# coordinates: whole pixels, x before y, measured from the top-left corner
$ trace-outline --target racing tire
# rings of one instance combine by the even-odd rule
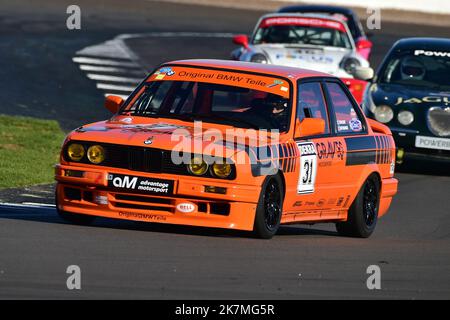
[[[284,193],[282,181],[279,175],[267,177],[262,186],[256,212],[253,231],[253,235],[258,238],[265,239],[269,239],[273,237],[279,229],[282,213],[282,206],[284,197]]]
[[[94,221],[95,217],[95,216],[81,214],[71,213],[63,211],[58,208],[58,196],[57,192],[55,192],[55,196],[56,210],[58,215],[64,220],[73,224],[80,225],[89,225]]]
[[[351,237],[368,238],[374,231],[377,223],[380,198],[380,180],[376,174],[371,174],[366,180],[359,191],[354,201],[350,207],[348,213],[347,221],[336,223],[336,229],[339,235]]]

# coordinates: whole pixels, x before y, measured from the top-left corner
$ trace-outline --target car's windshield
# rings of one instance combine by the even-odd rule
[[[435,51],[414,50],[400,53],[393,53],[391,57],[387,61],[381,71],[379,79],[380,83],[431,88],[442,90],[450,90],[450,53]]]
[[[284,79],[256,75],[205,69],[199,69],[183,67],[166,67],[157,71],[125,108],[120,113],[138,116],[171,118],[192,121],[196,120],[223,124],[237,127],[246,128],[276,130],[282,132],[287,130],[290,116],[289,84]]]
[[[351,49],[351,44],[345,28],[341,23],[330,20],[302,18],[271,18],[262,21],[253,39],[253,44],[285,44],[304,45],[327,46]]]

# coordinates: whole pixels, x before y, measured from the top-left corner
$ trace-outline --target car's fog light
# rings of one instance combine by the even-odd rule
[[[205,186],[205,192],[209,193],[226,194],[227,189],[223,187],[211,186]]]
[[[84,171],[72,170],[65,170],[64,173],[65,176],[69,177],[73,177],[82,178],[84,175]]]

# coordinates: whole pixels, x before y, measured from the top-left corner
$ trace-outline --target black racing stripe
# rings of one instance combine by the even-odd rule
[[[384,140],[382,136],[379,136],[381,144],[379,150],[380,154],[380,158],[377,163],[383,163],[384,159]]]
[[[348,152],[360,150],[376,150],[376,145],[375,138],[372,136],[363,136],[361,137],[351,137],[345,138],[345,142],[347,147]]]
[[[289,156],[288,153],[287,149],[286,144],[283,144],[282,146],[284,154],[284,157],[288,157]]]
[[[293,155],[293,151],[290,143],[287,143],[286,145],[288,152],[288,157],[292,157]]]
[[[293,168],[293,163],[294,159],[292,156],[289,160],[289,163],[288,172],[292,172],[293,171],[292,166]]]
[[[287,155],[288,157],[292,157],[292,150],[289,143],[287,143],[286,145],[285,143],[287,150]]]
[[[279,157],[282,158],[284,157],[284,152],[282,146],[283,145],[278,145],[278,149]]]
[[[380,158],[380,151],[379,153],[380,147],[380,143],[381,145],[380,141],[379,136],[375,136],[376,148],[376,163],[378,163]]]
[[[363,151],[351,152],[347,153],[346,164],[347,166],[356,165],[360,165],[374,163],[376,162],[376,151],[374,150],[366,150],[368,151]]]

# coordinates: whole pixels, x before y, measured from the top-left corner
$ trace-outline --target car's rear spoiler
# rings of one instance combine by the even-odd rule
[[[385,125],[379,122],[372,119],[367,119],[370,126],[375,133],[380,133],[388,135],[392,135],[392,133],[388,126]]]

